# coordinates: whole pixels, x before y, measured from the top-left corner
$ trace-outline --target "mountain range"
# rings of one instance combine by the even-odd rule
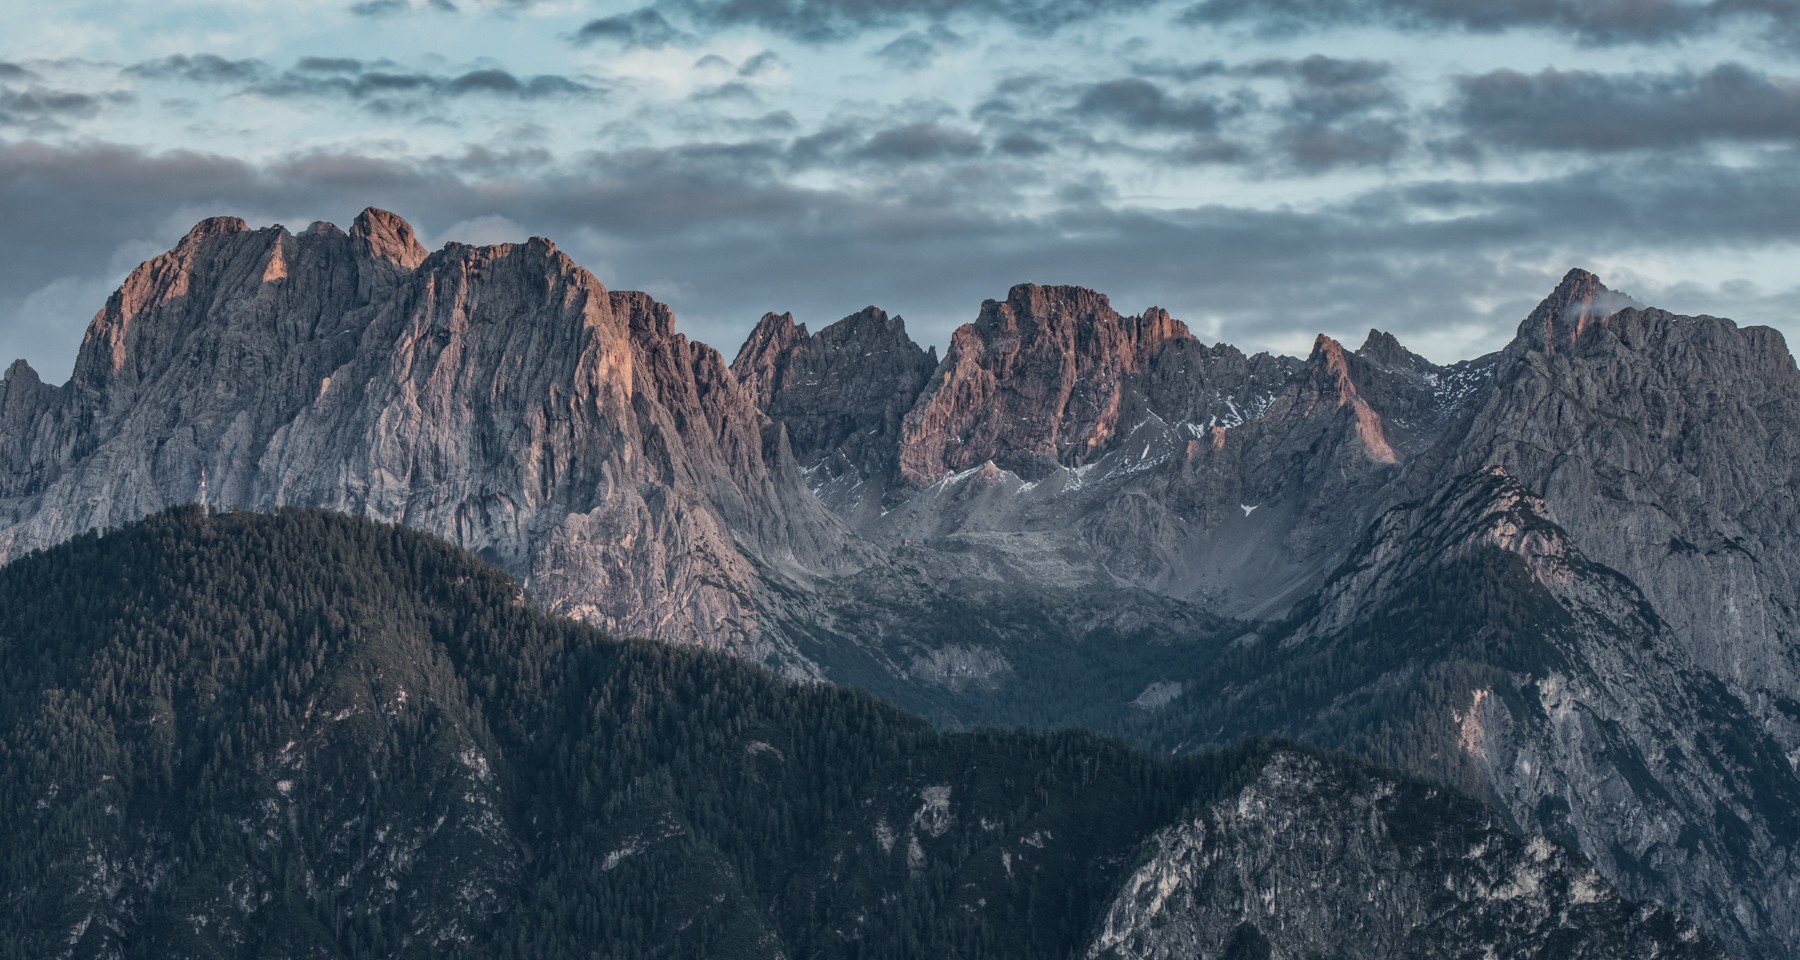
[[[1591,862],[1606,886],[1688,916],[1733,957],[1782,957],[1800,935],[1800,511],[1800,373],[1778,332],[1651,309],[1572,270],[1496,353],[1442,367],[1376,330],[1355,350],[1322,336],[1304,360],[1205,345],[1162,309],[1124,316],[1100,293],[1076,287],[1017,285],[955,333],[941,358],[910,340],[900,319],[872,306],[813,333],[786,314],[765,314],[732,361],[676,332],[672,312],[644,294],[610,291],[548,241],[425,251],[398,216],[370,209],[347,232],[320,222],[298,233],[215,217],[133,273],[90,324],[71,381],[54,387],[17,362],[0,382],[0,557],[13,558],[194,501],[260,511],[320,507],[432,533],[504,570],[540,606],[622,635],[717,649],[799,680],[856,685],[947,728],[1083,725],[1193,763],[1269,734],[1366,758],[1402,774],[1357,773],[1306,753],[1280,754],[1270,796],[1293,780],[1380,806],[1413,781],[1485,802],[1502,833]],[[1119,894],[1092,940],[1094,955],[1167,956],[1222,937],[1290,956],[1254,919],[1207,915],[1198,884],[1239,884],[1194,852],[1206,832],[1256,833],[1221,809],[1182,822],[1150,816],[1135,840],[1154,850],[1120,890],[1191,881],[1178,919],[1150,921],[1170,898]]]

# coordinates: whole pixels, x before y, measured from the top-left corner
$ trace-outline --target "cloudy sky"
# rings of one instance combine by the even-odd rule
[[[347,224],[364,205],[386,206],[411,220],[429,244],[551,237],[612,287],[645,289],[676,307],[680,328],[731,353],[763,310],[789,310],[815,328],[872,303],[906,316],[917,340],[936,344],[1014,282],[1078,283],[1106,291],[1125,312],[1165,305],[1203,338],[1302,353],[1316,331],[1355,341],[1375,325],[1441,362],[1495,349],[1569,266],[1583,265],[1644,302],[1800,330],[1800,0],[666,0],[646,6],[561,0],[163,0],[159,4],[66,0],[7,17],[0,60],[0,356],[25,356],[51,380],[66,378],[85,323],[134,264],[172,245],[197,218],[223,212],[298,229],[316,218]]]

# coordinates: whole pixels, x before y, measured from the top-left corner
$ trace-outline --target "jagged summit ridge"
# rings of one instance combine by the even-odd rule
[[[393,213],[369,206],[357,216],[349,235],[360,253],[372,260],[388,261],[409,270],[417,268],[428,254],[424,247],[420,244],[410,223]]]
[[[907,415],[901,454],[901,473],[909,484],[922,485],[989,460],[1033,480],[1060,465],[1076,467],[1096,459],[1116,436],[1154,411],[1168,421],[1206,419],[1197,408],[1206,401],[1192,396],[1193,381],[1177,382],[1169,374],[1203,363],[1211,352],[1196,341],[1185,325],[1157,307],[1128,318],[1117,313],[1104,295],[1082,287],[1023,285],[1012,287],[1005,301],[986,300],[976,320],[958,329],[925,394]]]
[[[611,291],[546,240],[478,247],[452,243],[427,255],[404,219],[371,208],[346,233],[319,225],[295,236],[280,226],[254,230],[227,217],[206,221],[174,249],[137,268],[88,329],[70,391],[29,390],[31,409],[11,402],[0,504],[0,553],[10,555],[194,499],[202,468],[219,502],[261,508],[284,504],[325,506],[424,528],[508,566],[549,606],[615,629],[743,649],[764,649],[754,599],[766,579],[828,569],[857,548],[803,486],[785,445],[765,443],[766,420],[740,389],[717,351],[679,335],[669,308],[640,293]]]
[[[1551,294],[1521,323],[1514,343],[1548,351],[1571,346],[1592,326],[1602,323],[1620,311],[1644,306],[1629,295],[1607,288],[1596,275],[1579,267],[1569,271]]]
[[[795,457],[808,471],[816,491],[831,485],[847,509],[879,510],[885,490],[898,485],[899,443],[903,419],[938,364],[935,349],[923,349],[908,336],[903,318],[870,305],[811,334],[788,314],[766,313],[747,339],[732,364],[732,371],[759,408],[784,428]]]

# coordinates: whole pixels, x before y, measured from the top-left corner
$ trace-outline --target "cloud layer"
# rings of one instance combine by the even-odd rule
[[[81,327],[125,271],[210,213],[300,225],[380,204],[410,217],[432,241],[551,235],[611,285],[642,287],[676,306],[684,329],[729,351],[764,309],[790,309],[817,326],[872,302],[904,314],[919,338],[937,343],[1015,281],[1077,282],[1103,289],[1127,310],[1164,304],[1204,334],[1258,348],[1302,350],[1318,330],[1353,339],[1377,325],[1440,360],[1492,350],[1569,265],[1596,268],[1651,303],[1785,325],[1799,298],[1785,268],[1800,239],[1791,211],[1800,198],[1800,85],[1780,48],[1786,0],[1621,0],[1482,5],[1440,0],[1211,0],[1202,4],[913,0],[676,0],[599,16],[550,1],[347,3],[274,27],[223,0],[206,23],[146,21],[114,42],[45,54],[57,34],[0,42],[1,353],[27,355],[53,379],[66,374]]]

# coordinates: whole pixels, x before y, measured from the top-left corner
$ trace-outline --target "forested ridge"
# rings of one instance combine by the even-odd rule
[[[1671,913],[1615,898],[1578,856],[1526,845],[1481,804],[1438,787],[1264,739],[1176,759],[1152,757],[1097,733],[981,730],[948,734],[855,690],[790,682],[723,654],[613,638],[530,605],[513,580],[443,542],[417,532],[309,509],[211,515],[187,507],[21,558],[0,571],[0,959],[79,957],[966,958],[1113,956],[1163,929],[1228,931],[1200,953],[1318,942],[1308,919],[1335,911],[1333,887],[1385,889],[1403,862],[1437,872],[1404,902],[1371,901],[1376,923],[1418,915],[1405,956],[1434,957],[1471,936],[1542,952],[1563,943],[1585,957],[1718,956],[1711,945]],[[1136,882],[1211,829],[1206,882],[1231,893]],[[1276,915],[1256,912],[1272,890],[1287,891]],[[1170,892],[1187,905],[1171,918],[1157,912]],[[1494,896],[1526,881],[1535,893]]]
[[[1095,734],[942,733],[865,695],[826,685],[795,685],[721,655],[607,638],[596,630],[536,612],[509,579],[429,536],[321,512],[208,515],[182,508],[104,536],[91,534],[0,568],[0,792],[7,914],[0,955],[249,956],[768,956],[774,945],[803,956],[1059,956],[1077,947],[1142,838],[1185,808],[1242,782],[1265,744],[1181,762],[1159,762]]]

